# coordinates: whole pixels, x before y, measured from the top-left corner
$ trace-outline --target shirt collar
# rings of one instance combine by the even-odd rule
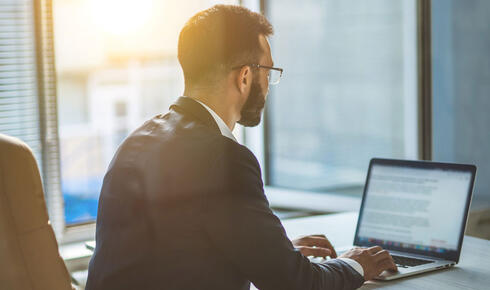
[[[220,118],[218,114],[217,114],[209,107],[205,104],[198,100],[193,98],[193,100],[194,100],[203,106],[211,115],[217,124],[222,135],[231,139],[236,142],[238,142],[237,141],[232,132],[228,127],[224,121]]]

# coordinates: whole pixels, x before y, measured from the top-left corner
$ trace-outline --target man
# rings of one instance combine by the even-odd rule
[[[279,220],[271,211],[264,193],[259,164],[252,153],[245,147],[236,142],[231,132],[237,122],[247,126],[258,125],[265,102],[273,63],[267,38],[272,32],[272,27],[263,16],[238,6],[218,5],[194,15],[179,33],[178,57],[184,73],[185,85],[184,97],[179,98],[166,115],[159,115],[148,121],[129,136],[120,147],[108,169],[100,196],[96,236],[96,248],[90,264],[87,289],[249,289],[251,281],[260,289],[355,289],[384,270],[396,268],[389,254],[378,247],[351,250],[338,259],[332,259],[320,264],[311,263],[305,255],[337,257],[335,251],[324,236],[307,236],[292,242],[288,239]]]

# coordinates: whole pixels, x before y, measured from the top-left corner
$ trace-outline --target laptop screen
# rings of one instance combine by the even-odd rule
[[[385,248],[444,257],[446,253],[452,253],[459,252],[460,238],[465,225],[469,198],[473,185],[474,173],[470,170],[464,170],[436,163],[400,161],[400,164],[385,162],[372,162],[370,167],[357,229],[356,240],[359,244],[379,245]]]

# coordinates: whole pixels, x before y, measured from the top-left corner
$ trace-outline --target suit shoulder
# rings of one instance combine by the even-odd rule
[[[218,142],[217,151],[217,155],[226,161],[226,163],[231,163],[239,165],[246,165],[254,167],[260,171],[260,166],[258,161],[252,151],[245,146],[238,143],[228,138],[223,136]]]

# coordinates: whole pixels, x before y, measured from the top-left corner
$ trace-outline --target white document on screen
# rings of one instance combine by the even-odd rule
[[[442,170],[397,167],[381,165],[374,165],[371,172],[363,213],[359,230],[359,236],[388,241],[453,250],[457,249],[459,236],[462,224],[466,200],[470,184],[471,174],[466,172]]]

